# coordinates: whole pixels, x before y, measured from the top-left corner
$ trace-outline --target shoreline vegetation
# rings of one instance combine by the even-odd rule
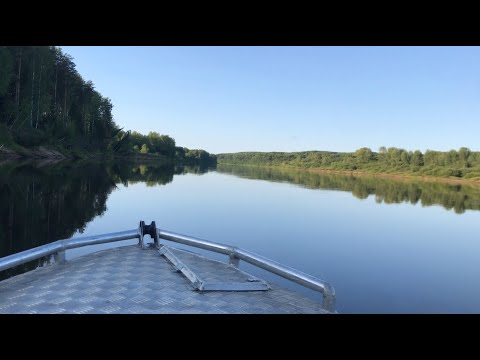
[[[134,131],[126,131],[115,123],[112,112],[113,105],[110,99],[100,94],[91,81],[84,80],[77,70],[73,58],[56,46],[0,46],[0,159],[16,159],[20,158],[100,160],[130,159],[184,166],[188,165],[213,166],[217,164],[250,165],[294,168],[317,172],[333,172],[361,176],[371,176],[397,178],[418,178],[430,181],[466,182],[476,184],[480,183],[480,154],[465,147],[444,152],[428,150],[424,153],[392,147],[381,147],[377,153],[366,147],[350,153],[319,151],[289,152],[245,152],[213,155],[202,149],[190,149],[176,145],[172,137],[152,131],[145,135]]]
[[[238,165],[270,167],[303,170],[320,173],[335,173],[356,176],[370,176],[403,179],[419,179],[427,181],[480,184],[480,152],[475,152],[463,147],[458,150],[451,150],[446,152],[427,150],[424,154],[418,150],[413,152],[402,149],[381,147],[377,153],[368,148],[362,148],[354,152],[348,153],[320,151],[290,152],[249,152],[217,154],[218,165]]]
[[[476,185],[480,186],[480,179],[473,179],[451,178],[428,176],[399,174],[393,173],[385,173],[365,172],[353,170],[330,170],[318,168],[304,168],[300,167],[278,166],[257,165],[245,164],[231,164],[222,162],[218,162],[219,167],[228,165],[235,166],[255,167],[268,169],[272,169],[309,172],[309,173],[320,174],[325,174],[344,175],[354,177],[361,177],[382,178],[401,181],[403,180],[408,181],[414,180],[416,181],[435,182],[451,184],[461,184]]]
[[[480,179],[467,179],[452,177],[442,177],[426,176],[409,174],[393,173],[384,173],[366,172],[351,170],[326,170],[318,168],[314,168],[308,169],[296,168],[300,170],[305,170],[310,172],[322,174],[337,174],[350,175],[354,177],[373,177],[390,179],[401,180],[416,180],[430,182],[438,182],[454,184],[465,184],[480,185]]]
[[[174,138],[152,131],[145,135],[136,132],[126,131],[115,123],[112,112],[113,105],[110,99],[100,94],[91,81],[84,80],[77,70],[72,57],[56,46],[0,46],[0,158],[7,159],[29,158],[50,159],[95,159],[132,158],[150,161],[169,161],[178,165],[210,165],[216,163],[216,157],[203,150],[194,150],[176,146]]]

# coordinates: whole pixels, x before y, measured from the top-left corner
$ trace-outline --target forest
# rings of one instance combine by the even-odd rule
[[[177,147],[173,138],[154,132],[145,135],[125,130],[116,124],[112,113],[113,105],[110,99],[97,92],[92,81],[86,80],[79,73],[71,56],[63,52],[61,48],[53,46],[0,46],[0,156],[11,152],[23,156],[30,154],[26,149],[45,147],[68,157],[79,158],[87,158],[93,155],[128,156],[136,153],[160,155],[185,164],[200,162],[215,164],[215,157],[204,150],[192,150],[181,147]]]
[[[480,152],[476,152],[464,147],[458,150],[451,150],[447,152],[428,150],[423,153],[419,150],[413,151],[392,147],[381,147],[377,153],[368,148],[364,147],[354,152],[333,152],[321,151],[289,152],[248,152],[217,154],[217,159],[219,164],[270,166],[341,171],[356,171],[372,173],[442,177],[449,177],[476,180],[480,180]]]
[[[194,165],[198,164],[204,166],[216,166],[216,156],[207,152],[208,151],[197,149],[190,149],[183,147],[176,146],[174,139],[167,135],[162,135],[156,132],[152,131],[145,135],[140,134],[139,132],[133,131],[129,139],[130,146],[135,154],[152,154],[161,155],[174,160],[177,165]]]

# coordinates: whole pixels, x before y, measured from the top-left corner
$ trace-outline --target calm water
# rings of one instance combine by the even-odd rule
[[[135,228],[140,220],[155,221],[160,228],[239,246],[263,255],[329,281],[336,288],[338,312],[346,313],[450,313],[480,312],[480,187],[319,174],[250,167],[220,166],[215,170],[192,168],[162,168],[144,165],[42,164],[0,163],[0,257],[59,239]],[[34,268],[49,259],[42,260],[0,274],[0,279]],[[85,248],[66,253],[69,259],[93,250]],[[247,265],[242,265],[247,270],[257,272]],[[313,292],[305,291],[308,296],[316,296]],[[290,286],[288,282],[281,281],[281,285]]]

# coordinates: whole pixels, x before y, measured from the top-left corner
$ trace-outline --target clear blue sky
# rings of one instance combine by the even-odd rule
[[[480,47],[73,47],[67,46],[62,49],[73,56],[78,70],[86,80],[92,80],[99,92],[113,100],[115,121],[122,127],[144,133],[154,131],[174,137],[178,145],[190,148],[201,148],[213,153],[245,151],[294,151],[313,150],[352,151],[365,146],[377,151],[380,146],[395,146],[410,150],[421,149],[447,150],[464,146],[480,151]]]

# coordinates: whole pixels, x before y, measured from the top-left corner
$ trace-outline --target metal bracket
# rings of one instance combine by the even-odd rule
[[[159,254],[165,257],[174,267],[177,272],[181,272],[190,282],[195,290],[202,292],[203,291],[266,291],[270,289],[269,285],[264,281],[256,278],[250,277],[246,283],[230,281],[226,282],[215,282],[207,283],[201,279],[198,275],[169,250],[168,246],[162,246],[159,250]]]
[[[234,255],[230,254],[229,257],[229,264],[236,268],[239,268],[240,263],[240,259]]]
[[[174,267],[177,272],[181,272],[191,283],[195,290],[203,291],[204,286],[204,282],[187,266],[178,259],[166,246],[162,246],[159,251],[159,255],[166,257],[169,261]]]
[[[65,251],[63,250],[64,251],[59,251],[54,254],[54,259],[55,263],[62,264],[66,262],[66,260]]]
[[[146,235],[150,235],[154,242],[154,248],[159,249],[160,247],[160,243],[158,233],[158,231],[156,227],[155,221],[152,221],[150,225],[146,225],[144,221],[140,221],[138,230],[139,234],[139,244],[143,250],[150,248],[152,248],[151,247],[144,243],[144,236]]]

